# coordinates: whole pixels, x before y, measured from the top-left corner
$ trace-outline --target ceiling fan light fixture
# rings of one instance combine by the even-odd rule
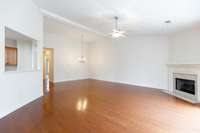
[[[114,17],[115,21],[115,30],[114,28],[112,34],[111,32],[112,38],[116,38],[117,39],[121,37],[125,37],[124,33],[125,35],[125,31],[121,31],[118,27],[119,27],[118,24],[118,19],[120,19],[116,16]]]
[[[119,38],[124,36],[122,32],[115,30],[113,30],[112,37],[113,38]]]

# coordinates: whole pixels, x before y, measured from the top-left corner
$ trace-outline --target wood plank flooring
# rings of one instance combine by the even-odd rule
[[[51,93],[27,105],[4,118],[0,120],[0,133],[200,133],[200,107],[186,102],[166,94],[158,90],[141,87],[120,84],[93,80],[81,80],[79,81],[74,81],[58,84],[51,88]]]

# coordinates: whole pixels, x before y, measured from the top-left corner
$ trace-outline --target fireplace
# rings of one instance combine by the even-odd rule
[[[179,73],[173,73],[173,84],[174,82],[173,89],[173,94],[178,97],[192,102],[196,102],[197,100],[197,75],[193,74]]]
[[[200,103],[200,64],[168,64],[168,88],[169,86],[167,93],[168,93],[176,97],[187,101],[193,103]]]
[[[180,78],[175,78],[175,89],[180,91],[194,95],[195,95],[195,80],[184,79]]]

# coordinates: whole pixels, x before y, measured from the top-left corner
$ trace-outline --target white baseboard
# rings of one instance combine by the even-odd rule
[[[161,90],[165,93],[171,95],[173,95],[172,92],[171,92],[168,90]]]
[[[89,78],[89,79],[102,81],[114,83],[117,83],[127,85],[135,86],[147,88],[154,89],[158,90],[167,91],[167,89],[159,88],[158,87],[146,86],[138,84],[133,84],[125,82],[116,81],[112,80],[107,80],[95,78]]]
[[[8,111],[3,113],[0,115],[0,119],[2,119],[8,115],[12,113],[25,106],[29,104],[42,97],[43,97],[42,93],[41,95],[33,97],[27,101],[22,104],[14,106],[13,108]]]
[[[77,78],[73,79],[61,80],[54,81],[54,83],[57,83],[55,84],[59,83],[73,81],[82,80],[91,79],[87,77],[83,77],[85,78]]]

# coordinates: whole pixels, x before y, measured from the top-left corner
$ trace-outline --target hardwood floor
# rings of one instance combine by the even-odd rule
[[[29,104],[0,120],[0,133],[200,133],[200,107],[196,105],[193,105],[171,96],[157,90],[139,87],[93,80],[83,80],[79,81],[73,81],[59,84],[51,88],[51,93]]]

